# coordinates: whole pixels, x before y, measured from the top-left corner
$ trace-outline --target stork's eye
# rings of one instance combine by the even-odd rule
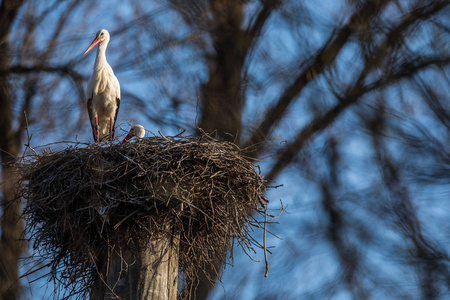
[[[101,35],[102,36],[105,34],[102,32]]]

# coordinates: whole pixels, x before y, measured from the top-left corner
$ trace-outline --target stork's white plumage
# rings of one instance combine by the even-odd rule
[[[140,139],[144,137],[145,135],[145,128],[141,125],[133,125],[130,130],[127,136],[123,139],[122,143],[123,143],[129,140],[130,138],[135,137],[136,137]]]
[[[105,51],[110,40],[110,36],[107,30],[103,29],[97,32],[96,37],[84,53],[84,55],[98,44],[97,54],[95,61],[93,73],[89,81],[87,89],[88,99],[87,106],[95,142],[103,141],[108,135],[112,141],[114,134],[114,127],[119,109],[120,103],[120,87],[119,82],[110,66],[106,60]]]

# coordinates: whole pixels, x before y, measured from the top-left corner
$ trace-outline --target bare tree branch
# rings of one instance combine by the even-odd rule
[[[246,32],[248,38],[251,42],[248,44],[254,45],[258,39],[263,28],[266,23],[267,19],[270,17],[280,4],[281,4],[282,0],[266,0],[261,2],[263,2],[263,6],[262,8],[254,19],[254,22],[251,22]]]
[[[344,111],[350,106],[355,103],[368,92],[385,87],[405,78],[412,76],[421,70],[425,69],[434,65],[446,65],[450,63],[450,57],[417,57],[416,59],[412,59],[407,63],[401,63],[395,73],[386,76],[366,86],[356,85],[349,90],[343,97],[340,97],[339,103],[329,110],[323,115],[316,118],[298,133],[294,141],[287,145],[286,149],[280,154],[275,164],[271,169],[266,178],[269,182],[274,180],[280,173],[294,158],[307,141],[311,139],[314,135],[319,133],[325,128],[332,124],[340,115]],[[362,78],[358,81],[361,85]]]
[[[424,284],[421,285],[422,294],[422,298],[427,299],[435,299],[439,294],[439,283],[441,280],[448,283],[450,279],[450,273],[447,266],[450,259],[445,251],[437,244],[427,239],[422,232],[421,223],[414,208],[407,186],[404,181],[404,177],[401,172],[398,163],[395,161],[384,143],[384,139],[380,134],[383,130],[384,122],[377,122],[371,127],[374,129],[373,136],[377,160],[384,183],[384,185],[392,195],[393,200],[390,207],[391,212],[394,216],[394,224],[397,230],[403,235],[405,240],[410,240],[412,243],[405,243],[412,257],[410,263],[418,269],[418,273]]]
[[[335,60],[342,48],[346,43],[351,35],[355,33],[355,28],[367,26],[373,18],[377,17],[379,11],[380,11],[391,1],[366,1],[359,11],[355,12],[346,25],[332,34],[327,42],[317,54],[309,60],[306,67],[302,66],[304,62],[298,67],[304,70],[284,91],[274,106],[268,109],[266,114],[260,125],[255,129],[251,138],[245,143],[245,147],[260,143],[266,139],[269,133],[279,122],[285,114],[291,103],[296,100],[298,96],[303,90],[306,85],[313,79],[317,77],[333,64]],[[249,153],[250,156],[256,157],[256,148],[254,153]]]

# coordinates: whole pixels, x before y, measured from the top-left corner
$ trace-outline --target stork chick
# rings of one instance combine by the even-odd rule
[[[133,137],[137,137],[138,139],[142,139],[145,135],[145,128],[141,125],[133,125],[130,130],[127,136],[123,139],[122,143],[126,142],[127,141]]]

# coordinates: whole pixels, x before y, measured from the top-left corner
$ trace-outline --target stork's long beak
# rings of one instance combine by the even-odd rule
[[[133,135],[129,133],[123,140],[122,143],[123,143],[129,140]]]
[[[98,37],[96,37],[92,42],[88,48],[84,53],[85,54],[91,50],[93,48],[100,42],[100,38]]]

